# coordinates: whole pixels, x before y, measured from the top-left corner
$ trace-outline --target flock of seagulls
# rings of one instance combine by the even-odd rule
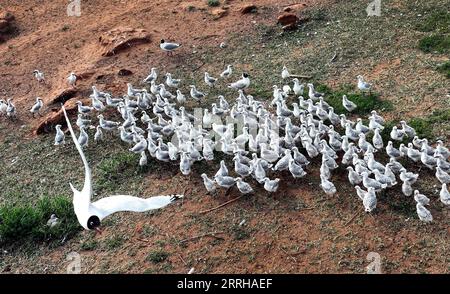
[[[191,174],[193,164],[200,161],[213,161],[219,151],[233,158],[233,171],[223,159],[216,174],[200,174],[208,194],[215,194],[221,189],[229,190],[235,187],[243,194],[255,193],[254,186],[259,184],[269,193],[274,193],[278,190],[281,179],[275,173],[283,173],[294,180],[305,177],[310,171],[310,163],[315,158],[320,158],[320,188],[329,196],[338,192],[333,180],[333,172],[341,165],[346,166],[349,184],[353,185],[365,211],[369,213],[377,208],[377,194],[398,185],[405,196],[413,196],[420,221],[430,222],[434,219],[427,207],[432,200],[413,187],[420,176],[408,170],[400,163],[400,159],[423,165],[433,171],[441,185],[440,200],[444,205],[450,205],[450,194],[447,187],[450,182],[450,152],[440,140],[433,148],[426,139],[417,137],[415,130],[404,121],[390,130],[390,141],[384,142],[380,133],[384,129],[385,119],[374,110],[369,114],[367,126],[360,117],[353,121],[344,114],[339,114],[326,102],[324,94],[316,91],[313,84],[302,85],[297,78],[291,79],[291,75],[285,66],[281,72],[281,80],[293,82],[282,86],[274,85],[272,99],[261,101],[245,92],[251,84],[249,73],[243,72],[239,79],[230,82],[234,72],[233,65],[228,65],[217,77],[205,71],[202,85],[184,85],[182,80],[174,78],[170,72],[163,75],[163,80],[158,82],[159,75],[156,68],[152,68],[146,78],[142,80],[142,89],[127,83],[126,95],[115,97],[92,86],[91,105],[83,105],[81,101],[76,101],[78,113],[76,123],[80,134],[76,137],[64,109],[70,133],[85,165],[85,185],[82,191],[78,191],[71,185],[74,195],[75,210],[81,225],[87,229],[98,229],[101,219],[116,211],[141,211],[165,206],[182,195],[153,197],[156,203],[131,196],[114,196],[90,203],[92,192],[90,171],[82,149],[90,144],[88,129],[95,129],[94,142],[99,143],[106,140],[107,133],[118,136],[128,146],[129,151],[140,155],[138,166],[147,165],[150,157],[163,162],[178,162],[180,172],[186,176]],[[200,111],[188,111],[184,105],[191,101],[205,104],[210,96],[200,88],[218,88],[219,80],[226,81],[228,92],[218,96],[215,102]],[[16,115],[15,105],[10,100],[0,100],[0,114],[13,119]],[[170,54],[182,45],[161,40],[160,48]],[[359,107],[344,94],[341,105],[350,113]],[[362,76],[357,76],[357,88],[363,92],[371,91],[372,85],[366,82]],[[53,144],[60,145],[65,144],[65,134],[58,124]],[[38,96],[30,111],[33,117],[40,114],[44,103]],[[66,82],[72,87],[76,87],[77,76],[71,72]],[[116,122],[105,117],[115,110],[122,120]],[[37,70],[33,74],[38,82],[45,82],[43,73]],[[377,160],[374,155],[389,159],[385,164]]]

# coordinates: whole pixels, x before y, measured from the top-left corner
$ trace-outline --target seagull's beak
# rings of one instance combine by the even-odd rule
[[[101,235],[102,234],[102,230],[98,227],[97,227],[94,229],[98,235]]]

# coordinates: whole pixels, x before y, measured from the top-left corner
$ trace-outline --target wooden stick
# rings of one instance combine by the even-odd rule
[[[240,195],[242,196],[237,197],[222,204],[216,207],[206,210],[200,211],[199,214],[203,214],[211,212],[221,208],[229,204],[238,200],[244,196],[245,195]]]
[[[350,224],[361,212],[361,210],[359,210],[351,219],[344,224],[344,226],[346,226]]]
[[[199,235],[189,238],[185,239],[180,241],[180,243],[182,243],[198,239],[208,236],[223,240],[224,238],[215,235],[218,234],[222,234],[225,232],[210,232],[208,233],[207,233]]]
[[[187,265],[187,263],[179,253],[178,255],[180,259],[184,264],[185,265]]]

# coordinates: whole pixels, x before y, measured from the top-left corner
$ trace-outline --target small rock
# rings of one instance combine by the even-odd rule
[[[241,14],[255,13],[257,10],[257,6],[253,4],[248,4],[250,5],[246,5],[242,7],[241,8],[240,10]]]
[[[120,69],[118,73],[119,76],[128,76],[133,74],[134,73],[130,70],[126,69]]]
[[[211,11],[211,15],[215,18],[213,19],[219,19],[227,15],[228,14],[228,10],[221,8],[216,8]]]
[[[295,14],[291,13],[285,13],[277,17],[277,19],[279,24],[283,25],[281,26],[296,25],[299,19]]]
[[[227,47],[227,44],[225,42],[221,42],[223,43],[220,43],[219,47],[223,49]]]

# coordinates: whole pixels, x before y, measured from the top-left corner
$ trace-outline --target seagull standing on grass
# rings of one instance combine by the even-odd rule
[[[232,65],[227,65],[226,69],[220,74],[220,77],[225,78],[227,78],[231,76],[232,72]]]
[[[160,48],[164,51],[168,53],[168,55],[172,55],[174,50],[179,49],[177,48],[181,47],[181,44],[175,43],[166,42],[163,38],[160,42]]]
[[[234,89],[239,90],[243,90],[249,87],[250,83],[249,75],[247,73],[243,73],[241,79],[235,82],[230,84],[228,87]]]
[[[61,125],[59,124],[55,126],[56,130],[56,133],[54,143],[55,146],[61,145],[65,143],[65,135],[63,131],[61,129]]]
[[[366,82],[365,83],[363,76],[359,75],[357,76],[358,82],[357,86],[359,90],[363,92],[367,92],[370,91],[372,85]]]
[[[145,199],[132,196],[121,195],[106,197],[95,202],[91,202],[92,194],[93,196],[91,171],[82,149],[78,142],[67,115],[64,105],[62,108],[73,141],[78,151],[84,165],[85,175],[84,185],[81,191],[76,190],[70,182],[69,184],[73,192],[73,203],[76,216],[81,226],[87,230],[94,230],[101,232],[100,228],[101,222],[104,218],[116,212],[122,211],[141,212],[160,208],[164,207],[183,196],[184,195],[157,196]]]

